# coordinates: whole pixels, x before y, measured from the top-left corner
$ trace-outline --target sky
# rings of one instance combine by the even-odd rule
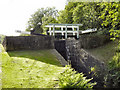
[[[14,31],[17,30],[25,31],[25,30],[27,26],[27,22],[31,16],[33,13],[34,15],[35,10],[36,12],[38,8],[54,7],[52,6],[56,7],[57,10],[63,10],[65,6],[66,2],[66,0],[0,0],[0,34],[1,34],[9,36],[15,36],[20,35]]]

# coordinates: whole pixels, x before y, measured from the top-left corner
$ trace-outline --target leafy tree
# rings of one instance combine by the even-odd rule
[[[51,7],[46,7],[48,8],[42,8],[37,10],[35,13],[31,15],[31,17],[28,22],[28,26],[26,30],[27,31],[31,30],[32,29],[36,30],[35,31],[35,33],[42,33],[44,30],[43,26],[49,23],[53,23],[57,22],[56,19],[57,13],[58,11],[54,8],[56,7],[49,8]]]
[[[111,36],[113,37],[111,38],[114,42],[116,40],[118,44],[117,49],[115,55],[114,55],[112,60],[109,62],[109,68],[110,66],[109,71],[109,72],[106,76],[105,82],[106,80],[106,86],[114,88],[120,88],[120,39],[119,41],[120,35],[120,13],[119,15],[120,11],[120,2],[112,2],[108,3],[101,3],[101,7],[103,7],[102,15],[99,17],[102,18],[103,22],[102,24],[106,29],[106,31],[109,31]]]
[[[63,23],[72,24],[73,22],[73,18],[72,14],[73,16],[73,11],[75,7],[76,7],[78,3],[76,2],[67,2],[69,3],[65,6],[65,10],[60,11],[59,14],[58,21],[59,23]]]
[[[26,28],[26,31],[32,30],[30,29],[35,29],[41,33],[42,31],[43,33],[43,29],[41,27],[40,29],[42,22],[42,17],[44,17],[44,8],[40,8],[42,9],[38,9],[35,13],[31,15],[31,18],[29,18],[27,30]]]
[[[119,15],[120,9],[120,2],[108,2],[110,3],[106,2],[107,3],[103,2],[105,3],[100,3],[100,7],[102,8],[100,19],[101,18],[103,22],[102,23],[103,28],[104,26],[104,31],[108,33],[109,31],[112,32],[115,30],[118,30],[120,27],[120,13]]]
[[[78,5],[77,6],[73,11],[73,19],[74,23],[83,23],[83,18],[84,18],[83,14],[84,16],[83,10],[84,4],[82,3]]]
[[[95,27],[100,28],[101,26],[101,19],[97,17],[101,16],[100,15],[99,13],[100,13],[99,9],[101,8],[97,5],[97,2],[67,2],[69,3],[65,6],[65,10],[59,12],[58,22],[61,23],[72,23],[76,24],[77,23],[81,23],[83,24],[83,28],[81,29],[95,28]]]
[[[66,10],[63,10],[57,13],[59,13],[58,19],[57,17],[58,21],[58,23],[64,23],[62,24],[69,23],[67,20],[68,18],[67,19],[68,15],[67,17],[68,13]]]

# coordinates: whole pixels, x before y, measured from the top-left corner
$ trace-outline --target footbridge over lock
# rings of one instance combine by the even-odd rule
[[[75,38],[79,39],[79,36],[82,34],[93,32],[96,32],[97,30],[95,27],[94,29],[80,30],[79,28],[84,25],[81,24],[49,24],[44,27],[49,28],[47,31],[47,34],[51,36],[52,35],[53,36],[57,36],[64,37],[66,39],[69,37],[77,37]]]

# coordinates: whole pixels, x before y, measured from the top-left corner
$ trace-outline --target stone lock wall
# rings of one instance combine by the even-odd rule
[[[97,82],[97,86],[95,87],[99,88],[103,87],[104,83],[104,76],[106,71],[107,73],[107,69],[103,61],[102,63],[102,60],[99,60],[97,59],[85,50],[85,49],[94,48],[101,46],[110,41],[110,37],[108,36],[92,36],[86,35],[84,36],[79,36],[81,37],[77,40],[73,39],[59,40],[55,41],[55,48],[66,60],[67,61],[71,64],[74,69],[79,72],[83,72],[88,78],[94,77],[93,80]],[[91,71],[91,68],[95,68],[95,72]]]
[[[93,35],[81,35],[79,39],[79,41],[81,45],[82,48],[89,49],[95,48],[101,46],[110,41],[110,36],[104,35],[97,35],[91,34]]]
[[[22,36],[6,37],[3,43],[4,48],[6,48],[6,51],[19,50],[31,50],[48,49],[54,49],[54,48],[63,56],[66,61],[70,62],[72,66],[75,70],[79,72],[83,72],[88,78],[94,77],[93,81],[97,81],[97,87],[103,87],[103,79],[106,69],[104,63],[97,59],[86,51],[85,49],[91,48],[95,48],[105,44],[105,43],[109,41],[109,37],[103,36],[89,36],[84,35],[86,36],[79,36],[81,37],[77,40],[73,39],[59,40],[55,40],[54,37],[50,36]],[[96,71],[95,71],[97,74],[97,76],[93,75],[96,73],[92,72],[91,73],[91,68],[94,67]]]
[[[54,43],[55,49],[63,56],[65,60],[67,60],[66,49],[66,40],[55,40]]]
[[[5,46],[6,51],[21,50],[32,50],[47,49],[53,49],[54,47],[54,37],[48,36],[6,36],[4,41],[3,44],[4,48]]]
[[[104,62],[102,62],[91,55],[86,51],[82,48],[81,47],[80,42],[76,40],[66,40],[66,53],[69,61],[74,69],[79,72],[82,72],[89,78],[93,77],[93,81],[96,81],[97,82],[97,86],[95,87],[103,87],[104,83],[103,84],[104,74],[106,73],[102,73],[106,71],[106,66],[105,68]],[[95,71],[96,72],[91,72],[91,68],[95,68]],[[97,76],[95,76],[95,73],[96,73]]]

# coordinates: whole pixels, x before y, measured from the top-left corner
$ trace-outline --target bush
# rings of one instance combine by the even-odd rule
[[[116,53],[115,57],[114,55],[112,61],[109,62],[110,69],[113,69],[120,68],[120,53]]]
[[[64,72],[60,74],[59,79],[59,87],[62,88],[93,88],[94,85],[96,85],[96,83],[93,83],[89,82],[93,79],[86,79],[86,76],[85,78],[83,73],[78,73],[69,66],[66,66],[67,68]]]
[[[120,88],[120,53],[116,53],[115,57],[114,55],[113,58],[109,63],[109,73],[106,75],[105,80],[106,87],[119,88]]]

